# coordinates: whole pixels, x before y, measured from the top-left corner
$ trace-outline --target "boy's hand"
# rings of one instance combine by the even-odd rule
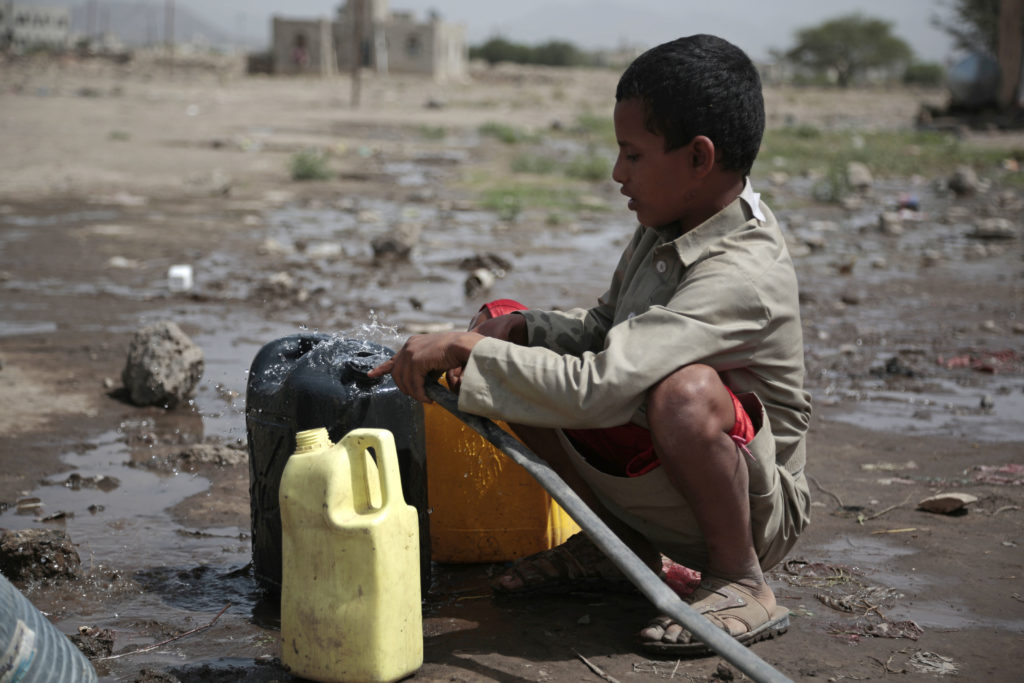
[[[526,345],[527,341],[526,319],[521,315],[507,314],[492,318],[485,307],[471,320],[469,327],[470,331],[486,336],[512,342],[521,345]],[[448,368],[446,376],[447,382],[451,391],[458,393],[461,384],[462,366]]]
[[[390,373],[399,389],[416,400],[425,403],[433,402],[427,397],[424,387],[427,374],[436,371],[444,371],[457,367],[461,368],[467,361],[474,346],[483,336],[474,332],[448,332],[413,336],[408,339],[396,355],[370,371],[367,376],[374,378]]]

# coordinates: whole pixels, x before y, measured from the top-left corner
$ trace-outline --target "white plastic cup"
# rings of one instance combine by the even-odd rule
[[[168,273],[168,286],[171,292],[183,292],[191,290],[193,286],[193,270],[191,265],[185,264],[177,264],[170,267]]]

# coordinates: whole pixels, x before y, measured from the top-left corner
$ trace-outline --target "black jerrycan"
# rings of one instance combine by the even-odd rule
[[[419,523],[421,588],[424,595],[429,590],[431,561],[423,409],[419,403],[400,392],[389,375],[375,380],[367,377],[368,371],[395,354],[391,349],[376,343],[316,333],[304,333],[281,338],[263,346],[252,362],[247,384],[246,419],[249,456],[253,562],[254,574],[266,591],[280,592],[282,569],[282,529],[278,496],[283,469],[296,446],[296,433],[307,429],[326,428],[332,441],[337,442],[355,428],[385,428],[393,434],[399,459],[400,477],[405,500],[417,510]]]

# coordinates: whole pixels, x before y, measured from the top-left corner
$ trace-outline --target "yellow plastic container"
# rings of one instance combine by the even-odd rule
[[[460,563],[509,561],[560,545],[580,529],[528,472],[474,431],[437,404],[424,405],[428,492],[432,557],[434,561]],[[505,430],[511,432],[506,423],[497,423]]]
[[[282,661],[295,675],[321,682],[372,681],[396,681],[416,671],[423,663],[423,647],[419,557],[418,518],[415,508],[405,503],[401,487],[397,454],[392,433],[378,429],[355,429],[334,445],[325,428],[298,432],[296,450],[285,466],[280,485],[283,554],[281,604]],[[370,450],[377,456],[375,466]]]

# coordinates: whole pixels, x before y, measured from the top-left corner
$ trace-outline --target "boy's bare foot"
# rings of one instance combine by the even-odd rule
[[[777,605],[774,595],[767,584],[749,585],[706,575],[690,600],[691,606],[717,626],[731,634],[740,642],[746,645],[783,634],[789,628],[789,610]],[[679,656],[698,656],[708,654],[712,651],[682,626],[667,616],[659,616],[648,624],[638,635],[641,646],[645,650]]]

